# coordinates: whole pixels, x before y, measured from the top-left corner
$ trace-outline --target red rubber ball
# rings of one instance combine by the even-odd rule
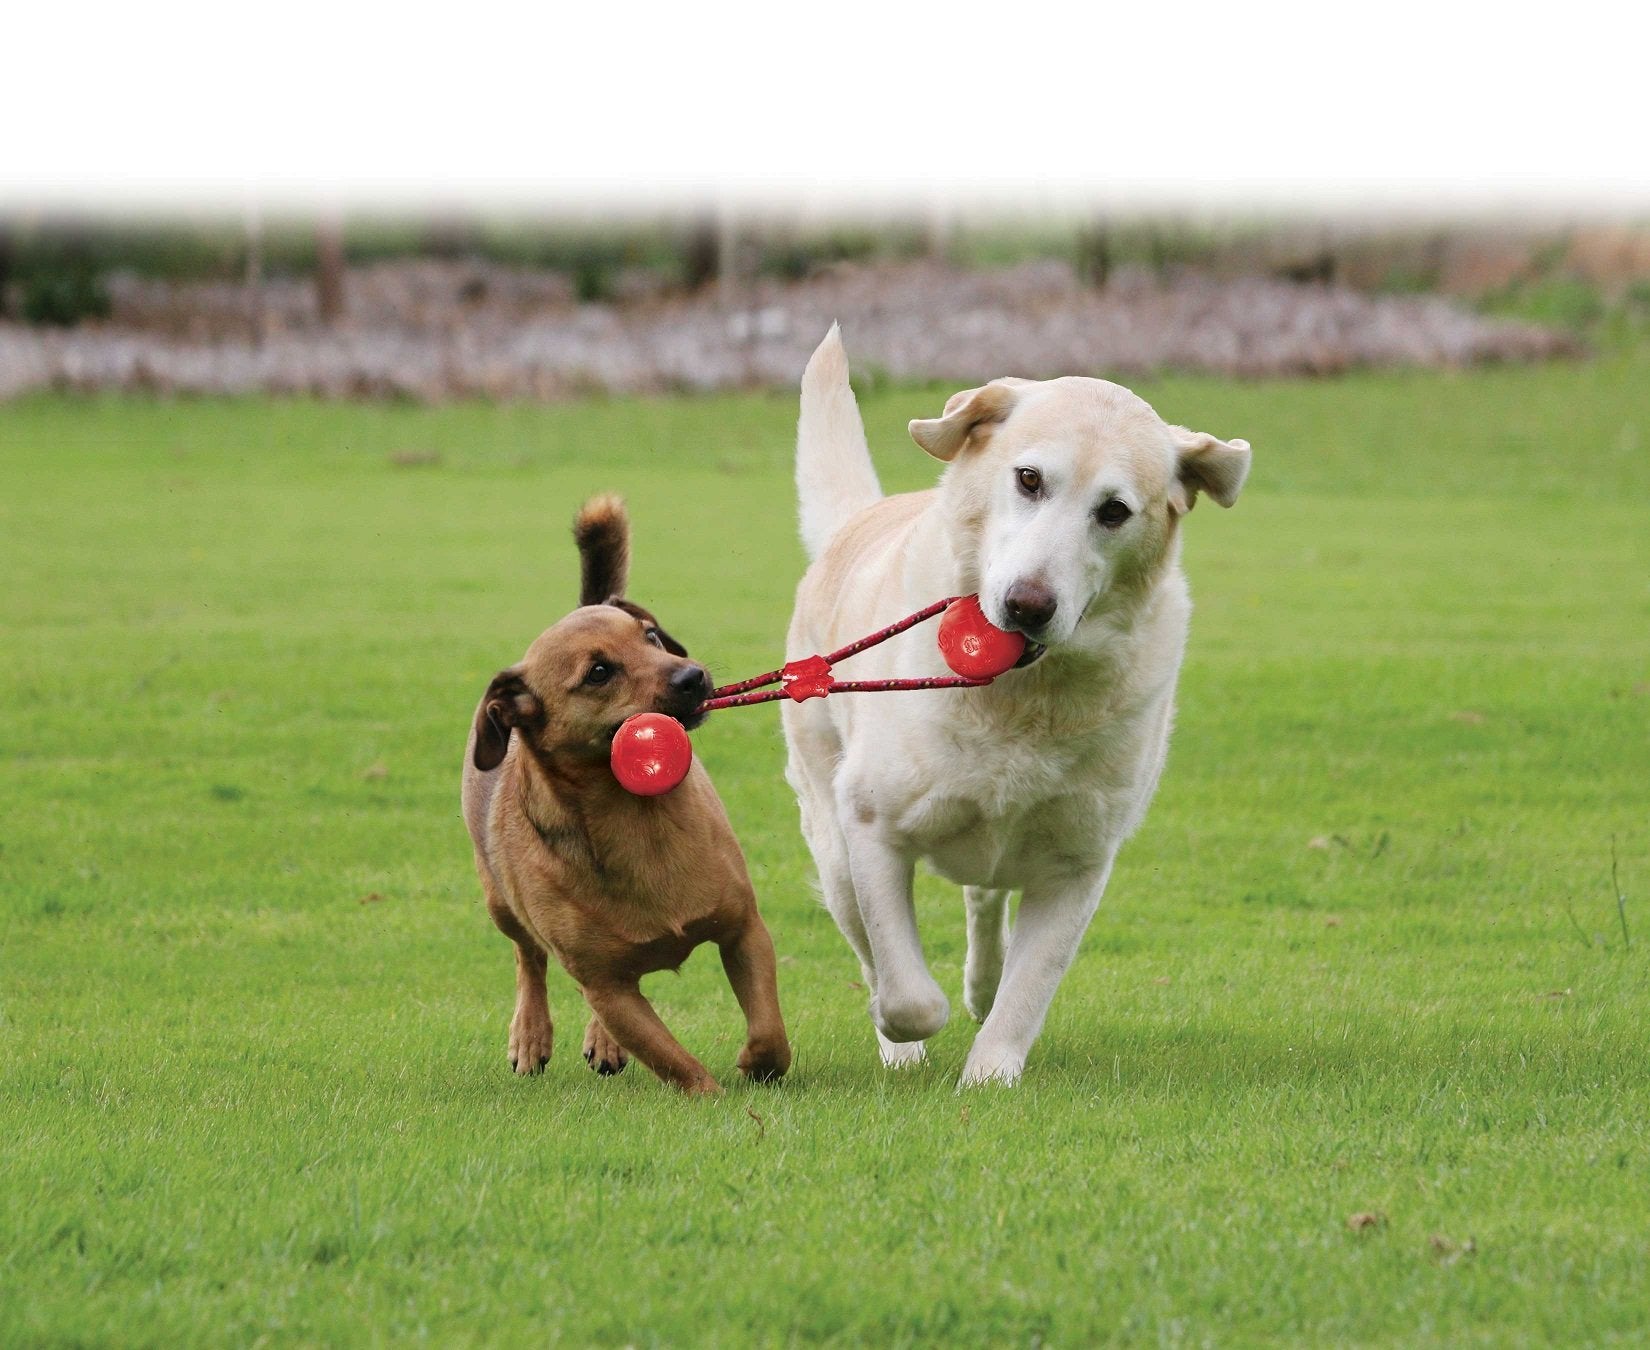
[[[967,596],[954,601],[944,612],[939,626],[938,643],[942,656],[952,671],[965,678],[990,679],[1012,668],[1024,653],[1027,640],[1023,634],[999,629],[985,617],[976,596]]]
[[[692,763],[693,754],[690,739],[680,722],[664,714],[644,713],[625,721],[613,739],[610,755],[611,767],[620,784],[631,793],[644,796],[657,796],[671,791],[683,781]]]

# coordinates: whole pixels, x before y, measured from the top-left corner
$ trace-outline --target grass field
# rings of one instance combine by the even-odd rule
[[[772,708],[720,714],[695,736],[740,832],[777,946],[797,1065],[780,1087],[750,1088],[731,1073],[740,1021],[712,953],[649,986],[665,1018],[729,1089],[719,1100],[680,1101],[639,1069],[599,1081],[578,1058],[578,995],[552,972],[559,1050],[543,1078],[515,1080],[504,1064],[512,959],[482,909],[456,800],[465,723],[486,680],[575,598],[569,514],[591,489],[623,489],[638,523],[634,592],[724,678],[773,662],[800,567],[788,473],[794,400],[773,396],[528,408],[34,400],[0,409],[0,906],[0,1344],[487,1343],[1597,1343],[1650,1337],[1650,354],[1579,366],[1251,385],[1178,378],[1140,387],[1170,419],[1255,442],[1257,467],[1239,507],[1191,517],[1186,558],[1198,605],[1171,762],[1155,807],[1121,863],[1019,1089],[954,1092],[972,1028],[960,1006],[961,900],[930,878],[919,893],[930,957],[957,1010],[925,1069],[892,1077],[879,1067],[853,960],[813,895]],[[886,485],[921,486],[933,467],[902,432],[945,391],[877,390],[865,407]]]

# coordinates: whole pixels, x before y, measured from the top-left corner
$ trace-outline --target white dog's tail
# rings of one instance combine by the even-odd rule
[[[800,509],[800,530],[806,552],[811,560],[823,551],[836,531],[855,515],[883,497],[869,452],[863,424],[849,381],[848,365],[838,326],[834,324],[807,364],[802,378],[797,446],[796,475]]]

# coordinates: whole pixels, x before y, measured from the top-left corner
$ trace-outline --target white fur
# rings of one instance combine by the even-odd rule
[[[946,1024],[950,1004],[926,967],[910,895],[918,860],[965,888],[968,940],[963,1000],[983,1025],[966,1061],[962,1083],[1015,1082],[1102,893],[1118,847],[1142,819],[1163,767],[1190,606],[1178,559],[1178,524],[1200,489],[1229,505],[1247,472],[1249,446],[1169,427],[1130,392],[1100,380],[1004,381],[953,397],[941,419],[912,423],[913,438],[949,465],[937,490],[879,500],[839,338],[834,326],[805,374],[797,464],[804,538],[816,560],[802,582],[787,644],[789,658],[828,651],[944,596],[978,591],[989,618],[1007,627],[1006,594],[1017,581],[1036,580],[1058,599],[1043,659],[982,689],[839,696],[783,706],[788,768],[826,903],[860,961],[885,1063],[920,1062],[922,1042]],[[844,678],[867,679],[946,674],[929,624],[853,658]],[[1095,506],[1113,496],[1136,513],[1118,529],[1098,524]],[[1020,468],[1037,468],[1047,491],[1030,500],[1016,485]],[[1023,893],[1017,919],[1008,925],[1009,891]]]
[[[848,380],[848,365],[837,325],[833,325],[805,368],[801,389],[796,474],[801,511],[801,534],[810,560],[822,552],[839,523],[882,498],[881,490],[871,461],[858,408]]]

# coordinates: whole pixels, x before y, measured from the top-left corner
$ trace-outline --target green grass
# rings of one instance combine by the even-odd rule
[[[1650,1322],[1650,360],[1641,349],[1595,365],[1253,385],[1184,378],[1141,387],[1171,419],[1255,442],[1257,470],[1238,509],[1192,516],[1186,557],[1198,605],[1171,762],[1156,807],[1130,844],[1018,1090],[953,1091],[972,1028],[960,1008],[961,902],[931,879],[919,894],[932,965],[958,1011],[924,1071],[881,1071],[848,950],[814,900],[772,708],[720,715],[695,737],[742,837],[777,946],[796,1069],[772,1090],[737,1082],[738,1014],[711,953],[650,987],[671,1026],[728,1086],[719,1100],[682,1102],[640,1071],[598,1081],[579,1060],[577,994],[552,973],[560,1047],[545,1077],[517,1081],[504,1066],[512,959],[482,909],[456,800],[465,723],[486,680],[574,599],[570,511],[592,489],[625,490],[637,522],[634,592],[724,678],[765,669],[778,653],[800,556],[793,534],[790,397],[441,409],[42,398],[0,409],[0,1343],[849,1343],[1642,1342]],[[925,484],[932,467],[902,434],[944,391],[886,390],[865,407],[888,485]],[[1630,944],[1610,879],[1613,838]]]

